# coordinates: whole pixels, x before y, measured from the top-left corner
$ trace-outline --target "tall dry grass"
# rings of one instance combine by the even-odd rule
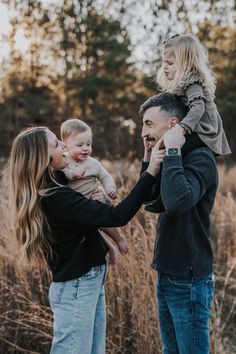
[[[129,252],[128,256],[118,258],[117,266],[110,267],[106,284],[107,298],[107,354],[157,354],[161,352],[155,296],[156,280],[156,273],[150,268],[155,232],[156,216],[141,210],[123,230],[128,239],[129,247]],[[7,208],[6,197],[6,181],[3,180],[1,185],[0,224],[0,353],[49,353],[52,331],[52,317],[48,302],[47,294],[50,281],[50,274],[46,271],[42,273],[37,270],[28,270],[21,267],[17,262],[17,248],[14,238],[10,235],[8,221],[6,215]],[[227,169],[221,165],[220,170],[220,186],[212,216],[213,227],[212,236],[215,255],[215,266],[217,283],[211,323],[211,354],[229,354],[236,353],[235,326],[235,302],[236,284],[235,280],[236,254],[236,222],[235,218],[236,204],[236,168]],[[106,168],[113,172],[119,186],[119,194],[120,198],[127,194],[134,184],[138,177],[139,163],[137,162],[131,164],[127,161],[112,162],[104,161]]]
[[[212,332],[213,353],[220,354],[231,354],[236,353],[236,329],[235,325],[236,319],[236,236],[236,167],[228,169],[223,165],[219,169],[220,184],[212,216],[212,239],[215,257],[216,289],[216,294],[213,305]]]

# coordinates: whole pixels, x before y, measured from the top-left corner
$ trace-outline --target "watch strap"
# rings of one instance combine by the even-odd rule
[[[166,151],[166,156],[180,156],[181,154],[181,149],[179,148],[167,148]]]

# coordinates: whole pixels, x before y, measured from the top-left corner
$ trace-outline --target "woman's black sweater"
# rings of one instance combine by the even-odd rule
[[[50,195],[43,197],[41,201],[43,209],[49,224],[51,233],[55,243],[53,247],[54,255],[48,262],[52,272],[54,282],[60,282],[74,279],[79,277],[88,272],[92,267],[101,265],[105,263],[105,258],[108,248],[106,244],[98,230],[101,227],[115,227],[124,226],[136,213],[141,206],[146,196],[150,191],[156,180],[153,176],[148,173],[144,173],[127,197],[115,207],[100,202],[96,200],[91,200],[86,198],[81,194],[68,187],[55,187]]]

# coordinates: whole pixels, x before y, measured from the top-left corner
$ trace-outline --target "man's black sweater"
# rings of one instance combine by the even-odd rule
[[[48,260],[53,276],[53,281],[60,282],[74,279],[79,277],[88,272],[92,267],[101,265],[105,263],[105,258],[108,248],[98,230],[99,227],[117,227],[125,225],[135,214],[141,206],[145,198],[155,183],[155,178],[146,172],[140,179],[128,196],[120,203],[114,207],[100,202],[96,200],[90,200],[86,198],[81,194],[68,187],[55,187],[50,194],[41,200],[43,210],[47,218],[54,241],[53,249],[54,257]]]
[[[186,137],[186,142],[182,149],[182,156],[166,156],[163,161],[163,166],[161,171],[156,178],[157,180],[153,190],[146,199],[146,201],[156,199],[156,212],[160,213],[157,226],[157,233],[152,264],[153,268],[161,272],[174,275],[199,277],[209,275],[213,270],[213,254],[209,237],[210,233],[210,213],[213,206],[218,184],[218,177],[216,164],[214,155],[209,148],[205,147],[196,134],[192,134]],[[142,172],[147,168],[148,163],[142,163]]]

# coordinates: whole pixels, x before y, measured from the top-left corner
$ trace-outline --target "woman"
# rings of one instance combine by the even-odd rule
[[[81,194],[59,183],[55,171],[63,170],[67,164],[65,153],[65,145],[48,129],[44,127],[27,128],[15,138],[10,155],[10,208],[12,212],[12,224],[18,240],[22,259],[26,259],[30,264],[35,263],[39,266],[50,266],[53,278],[49,293],[49,298],[54,317],[54,332],[51,353],[62,354],[76,353],[81,354],[105,354],[105,330],[106,324],[104,282],[106,267],[106,254],[108,249],[98,230],[101,227],[110,227],[123,226],[133,217],[140,207],[146,195],[155,183],[155,176],[159,171],[164,155],[164,151],[159,151],[157,145],[153,150],[149,166],[128,196],[116,207],[108,205],[96,200],[87,199]]]

